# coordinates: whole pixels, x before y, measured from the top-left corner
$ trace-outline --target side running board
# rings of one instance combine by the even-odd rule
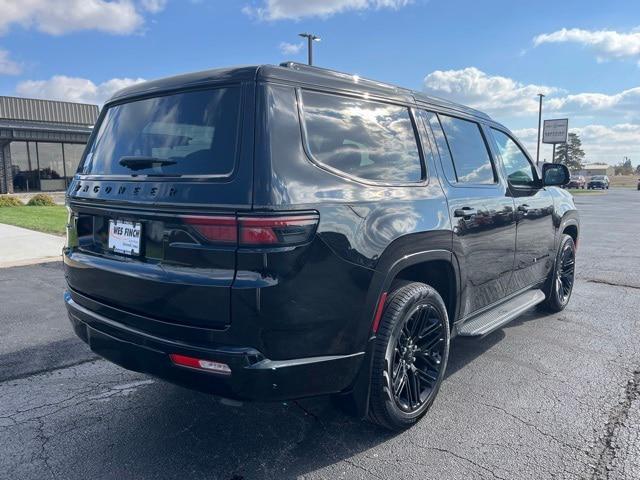
[[[539,289],[527,291],[481,314],[466,321],[456,329],[459,336],[483,336],[496,330],[522,314],[527,310],[545,300],[545,294]]]

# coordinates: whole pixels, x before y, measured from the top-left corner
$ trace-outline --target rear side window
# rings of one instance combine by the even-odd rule
[[[194,91],[144,99],[109,107],[100,125],[83,164],[82,173],[101,175],[126,175],[137,174],[162,176],[203,175],[229,175],[234,168],[236,155],[240,109],[240,90],[237,86],[210,90]]]
[[[452,156],[458,183],[471,184],[496,184],[496,177],[489,153],[479,126],[476,122],[440,114],[438,114]]]
[[[423,171],[414,128],[408,108],[389,104],[309,91],[302,91],[303,117],[308,147],[313,158],[319,163],[352,176],[371,181],[387,183],[408,183],[422,181]]]

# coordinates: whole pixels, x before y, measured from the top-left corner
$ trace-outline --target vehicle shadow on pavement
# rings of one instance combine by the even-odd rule
[[[90,426],[81,437],[75,437],[64,450],[68,452],[65,463],[85,472],[99,465],[108,465],[110,478],[174,478],[190,472],[189,478],[212,478],[228,480],[244,480],[266,478],[286,479],[303,477],[311,472],[332,478],[340,476],[342,469],[338,464],[344,462],[356,468],[361,455],[374,447],[390,441],[397,435],[344,414],[327,397],[282,403],[248,403],[239,408],[222,404],[213,397],[155,380],[127,397],[111,398],[109,402],[94,406],[98,411],[80,413],[85,418],[108,418],[108,426],[100,422]],[[497,332],[479,340],[454,341],[448,371],[450,376],[504,338],[504,333]]]

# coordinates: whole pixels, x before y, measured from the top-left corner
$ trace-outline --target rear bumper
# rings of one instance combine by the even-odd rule
[[[69,292],[65,292],[64,297],[70,320],[77,335],[90,346],[93,351],[104,358],[127,369],[150,374],[182,386],[238,400],[257,400],[261,401],[284,400],[341,392],[349,388],[357,375],[364,357],[364,352],[347,355],[317,357],[274,361],[266,358],[258,351],[249,347],[230,347],[206,348],[149,334],[101,315],[75,302]],[[224,363],[230,367],[231,374],[226,375],[175,365],[168,357],[173,353]]]

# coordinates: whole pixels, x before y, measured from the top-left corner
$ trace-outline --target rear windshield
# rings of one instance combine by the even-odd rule
[[[228,175],[233,171],[236,155],[240,101],[240,90],[237,86],[210,90],[186,92],[140,100],[113,106],[108,109],[84,161],[81,172],[85,174],[104,175],[155,175],[159,176],[206,175]]]

